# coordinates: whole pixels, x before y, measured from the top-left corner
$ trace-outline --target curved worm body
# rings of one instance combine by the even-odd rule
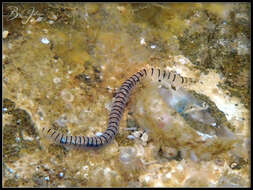
[[[100,147],[107,144],[114,138],[118,131],[119,122],[120,122],[122,115],[130,94],[134,87],[141,81],[145,78],[152,80],[161,84],[167,85],[169,84],[175,87],[180,87],[184,84],[193,81],[181,76],[173,72],[162,70],[158,68],[151,67],[149,68],[145,68],[137,72],[130,77],[124,82],[122,84],[117,92],[114,100],[112,106],[111,111],[109,115],[108,124],[107,128],[104,133],[100,136],[86,137],[88,136],[68,136],[57,132],[52,129],[46,130],[44,127],[43,129],[47,134],[49,136],[57,143],[65,145],[72,145],[88,147]]]

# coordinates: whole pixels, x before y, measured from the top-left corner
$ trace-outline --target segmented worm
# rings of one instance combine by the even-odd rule
[[[49,136],[57,143],[65,145],[72,145],[88,147],[100,147],[107,144],[114,138],[118,131],[119,122],[120,122],[122,115],[130,94],[134,87],[141,81],[146,78],[153,81],[166,85],[171,85],[175,87],[180,87],[184,84],[189,82],[193,82],[193,80],[182,76],[173,72],[162,70],[160,68],[148,67],[149,68],[144,68],[134,74],[130,77],[124,82],[122,84],[119,89],[116,93],[109,116],[107,129],[105,131],[101,136],[95,136],[91,137],[83,136],[71,136],[73,135],[68,136],[57,132],[52,129],[46,130],[44,127],[43,129],[47,134]]]

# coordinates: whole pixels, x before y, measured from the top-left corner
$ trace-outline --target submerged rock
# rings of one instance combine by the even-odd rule
[[[140,90],[136,97],[136,104],[132,107],[135,118],[140,127],[147,128],[151,137],[158,145],[168,147],[174,148],[181,152],[183,158],[190,158],[196,161],[201,160],[209,160],[216,155],[230,149],[237,139],[233,133],[216,118],[210,114],[209,107],[202,101],[196,98],[185,90],[181,89],[175,90],[163,88],[151,85]]]

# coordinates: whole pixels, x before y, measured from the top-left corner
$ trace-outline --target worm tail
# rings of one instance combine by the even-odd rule
[[[144,68],[127,79],[121,86],[116,94],[115,99],[112,105],[111,111],[109,115],[108,125],[107,128],[103,134],[99,136],[88,137],[84,136],[75,136],[69,135],[71,136],[61,134],[50,128],[48,130],[45,128],[42,129],[43,132],[57,143],[57,144],[70,145],[89,147],[100,147],[109,143],[115,136],[118,132],[118,128],[122,115],[130,94],[132,90],[141,80],[147,76],[147,70]]]

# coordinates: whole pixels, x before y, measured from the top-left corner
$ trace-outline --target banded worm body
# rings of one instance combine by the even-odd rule
[[[168,84],[174,87],[179,88],[183,85],[193,81],[189,78],[183,77],[176,73],[159,69],[161,68],[147,67],[149,68],[144,68],[134,74],[130,77],[124,82],[122,84],[116,93],[111,109],[109,116],[107,128],[102,135],[98,136],[89,137],[85,136],[72,136],[64,135],[55,131],[52,129],[47,129],[43,128],[42,130],[56,142],[56,143],[66,145],[73,145],[83,147],[100,147],[107,144],[114,138],[118,131],[119,122],[120,122],[123,112],[132,90],[138,83],[145,79],[162,84],[167,86]]]

